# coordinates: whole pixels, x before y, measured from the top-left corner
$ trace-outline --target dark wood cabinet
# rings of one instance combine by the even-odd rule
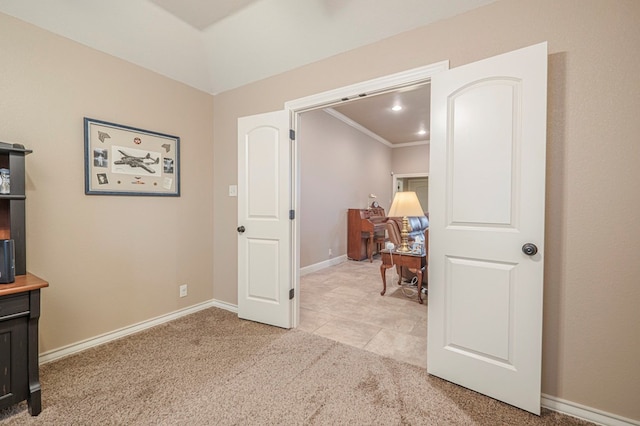
[[[22,318],[14,318],[5,320],[0,316],[0,406],[4,408],[27,399],[28,393],[28,376],[23,372],[27,371],[28,325]],[[3,306],[4,302],[0,302],[0,306]]]
[[[32,152],[21,145],[0,142],[0,169],[8,169],[9,179],[9,193],[0,193],[0,240],[13,240],[15,252],[15,281],[8,283],[0,283],[0,410],[27,399],[30,415],[38,415],[41,411],[41,389],[39,377],[38,323],[40,315],[40,289],[49,286],[47,282],[34,275],[27,273],[26,266],[25,210],[26,191],[25,178],[25,156]]]
[[[17,276],[14,283],[0,285],[0,409],[8,407],[26,399],[28,403],[30,415],[38,415],[41,411],[41,390],[39,379],[38,323],[40,315],[40,289],[48,286],[47,282],[38,277],[31,274]]]
[[[25,156],[33,151],[24,148],[24,146],[17,144],[11,144],[0,142],[0,168],[8,169],[10,177],[10,194],[0,194],[0,239],[10,239],[14,240],[15,255],[15,275],[22,275],[26,274],[25,207],[25,202],[26,198],[25,191]]]

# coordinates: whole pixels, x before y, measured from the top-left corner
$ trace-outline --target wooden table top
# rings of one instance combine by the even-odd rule
[[[422,257],[426,257],[426,252],[417,253],[411,252],[402,252],[396,251],[396,249],[391,250],[387,249],[382,249],[379,253],[384,254],[396,256],[401,256]]]
[[[14,283],[0,284],[0,297],[12,294],[21,293],[46,287],[50,286],[48,282],[32,274],[28,273],[24,275],[16,275]]]

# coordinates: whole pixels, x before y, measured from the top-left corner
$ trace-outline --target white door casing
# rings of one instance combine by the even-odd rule
[[[400,174],[392,173],[392,200],[396,192],[400,191],[401,192],[405,190],[404,185],[404,180],[407,178],[424,178],[428,180],[429,173],[419,173],[406,173]],[[425,102],[430,102],[430,99],[425,99]],[[425,203],[426,206],[429,203]]]
[[[244,227],[244,232],[238,231],[238,317],[286,328],[291,327],[291,309],[292,303],[289,299],[289,290],[292,286],[291,269],[291,222],[289,215],[291,204],[289,113],[283,110],[238,119],[238,227]]]
[[[408,191],[412,191],[416,193],[416,197],[417,196],[423,211],[428,212],[428,177],[423,178],[412,178],[407,180],[408,184]]]
[[[546,42],[443,72],[432,78],[432,103],[429,194],[430,224],[428,342],[427,372],[536,414],[540,412],[545,186],[547,50]],[[539,252],[531,256],[524,254],[521,247],[526,243],[535,243]]]

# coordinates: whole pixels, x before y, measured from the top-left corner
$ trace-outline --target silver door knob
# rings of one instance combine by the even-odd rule
[[[239,226],[237,229],[238,232],[240,233],[244,233],[245,231],[245,227],[243,226]]]
[[[526,255],[531,256],[535,255],[538,251],[538,249],[536,245],[532,243],[527,243],[522,246],[522,252]]]

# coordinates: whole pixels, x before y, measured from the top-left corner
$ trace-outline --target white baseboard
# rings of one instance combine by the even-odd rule
[[[217,307],[233,311],[233,306],[220,301],[210,300],[187,308],[176,311],[129,326],[72,344],[39,354],[39,364],[44,364],[85,350],[150,328],[211,307]],[[234,311],[237,312],[237,306]]]
[[[640,426],[640,421],[626,418],[610,413],[559,398],[542,393],[541,398],[541,403],[542,407],[574,417],[589,421],[600,425],[613,426]]]
[[[321,270],[325,268],[339,264],[344,262],[348,260],[347,255],[343,255],[331,259],[301,268],[300,269],[300,276],[303,276],[307,274]]]
[[[238,312],[238,306],[214,299],[213,301],[212,299],[212,306],[220,308],[237,314]]]

